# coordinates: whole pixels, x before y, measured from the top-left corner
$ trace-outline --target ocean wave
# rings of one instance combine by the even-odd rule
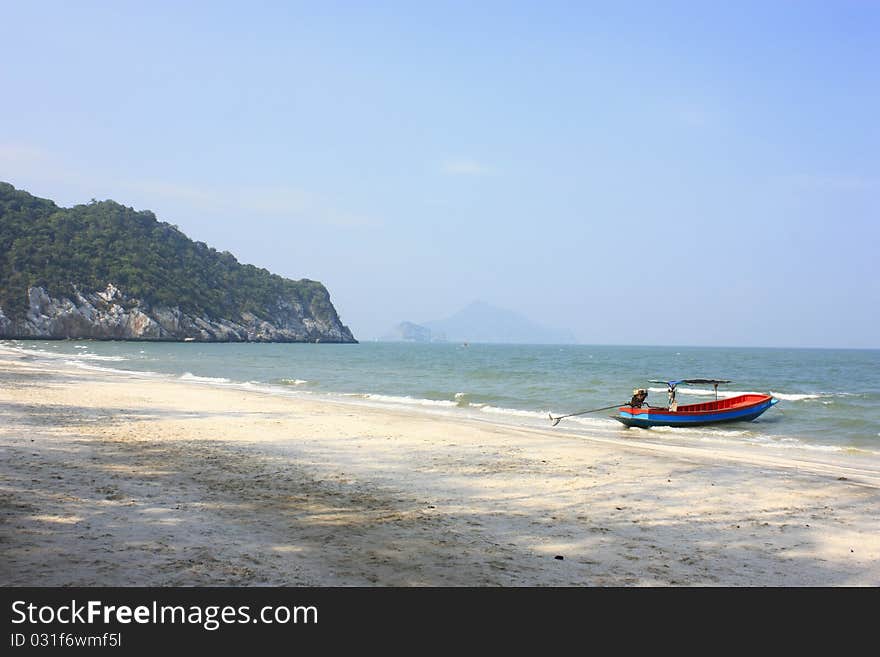
[[[459,407],[463,408],[467,408],[472,406],[468,399],[468,393],[462,392],[457,392],[454,396],[455,404]],[[476,407],[481,407],[485,406],[485,404],[480,404]]]
[[[840,453],[847,451],[848,447],[842,446],[808,443],[796,438],[783,438],[771,436],[754,435],[749,437],[741,438],[735,441],[719,437],[706,436],[699,439],[702,442],[708,442],[714,439],[719,442],[735,442],[740,444],[744,443],[759,447],[768,448],[791,449],[830,453]]]
[[[493,414],[499,414],[519,417],[538,418],[542,420],[548,419],[549,411],[532,411],[486,405],[478,409],[482,412]]]
[[[126,370],[90,364],[81,360],[68,360],[61,361],[65,364],[85,370],[137,377],[168,377],[168,375],[153,371],[145,370]]]
[[[704,426],[688,427],[656,426],[651,428],[650,431],[660,433],[678,434],[689,438],[701,436],[712,436],[730,438],[742,438],[754,434],[749,429],[728,429],[717,427],[708,427]]]
[[[332,402],[409,410],[430,417],[455,417],[497,425],[536,428],[549,426],[548,412],[534,409],[554,405],[565,410],[601,404],[597,401],[588,405],[585,400],[608,398],[606,378],[561,379],[555,387],[544,388],[533,384],[526,371],[512,378],[510,384],[486,386],[469,376],[446,373],[431,385],[430,369],[410,379],[400,378],[389,394],[323,390],[329,380],[291,360],[266,369],[261,361],[187,360],[167,355],[162,346],[141,349],[139,345],[120,345],[13,342],[2,341],[0,351],[42,360],[47,370],[62,362],[67,366],[129,377],[150,377],[216,386],[221,389],[247,389],[288,399],[326,399]],[[750,424],[711,427],[632,429],[631,437],[668,443],[698,445],[703,441],[742,445],[744,449],[762,447],[838,452],[852,449],[850,445],[876,443],[880,451],[875,411],[879,397],[874,385],[855,382],[841,385],[839,379],[796,379],[786,382],[782,372],[776,380],[790,391],[768,393],[790,405],[793,413]],[[612,418],[610,412],[566,418],[557,429],[574,436],[625,437],[627,430]],[[382,389],[385,384],[359,369],[345,382],[356,390]],[[679,393],[696,396],[693,402],[711,400],[716,392],[706,386],[679,386]],[[665,387],[650,387],[655,403],[665,402]],[[749,393],[745,390],[719,390],[719,399]],[[277,378],[295,371],[313,376],[311,381],[295,378]],[[130,369],[139,365],[168,370],[163,373]],[[865,392],[833,392],[838,387],[866,388]],[[188,368],[233,377],[194,375]],[[848,407],[857,407],[858,412],[847,412]],[[757,375],[751,380],[761,386]],[[801,387],[800,394],[790,390]],[[750,379],[740,374],[740,381]]]
[[[546,420],[548,415],[548,411],[534,411],[519,409],[493,406],[487,403],[469,402],[467,393],[457,393],[452,400],[422,398],[404,395],[389,395],[373,393],[342,393],[343,397],[355,398],[385,404],[404,405],[443,409],[463,409],[498,415]]]
[[[616,428],[622,428],[623,426],[615,420],[609,417],[574,417],[572,418],[566,418],[565,421],[586,426],[607,428],[611,427]]]
[[[112,361],[118,362],[130,360],[124,356],[103,355],[79,352],[67,353],[39,348],[27,348],[14,345],[7,345],[8,348],[16,352],[27,355],[59,360],[68,360],[72,359],[81,360]],[[76,345],[74,349],[88,349],[87,346]]]
[[[179,379],[185,381],[205,383],[231,383],[231,379],[220,377],[207,377],[195,375],[189,372],[186,372],[180,376]]]
[[[842,398],[847,397],[862,397],[864,393],[842,392],[822,392],[798,394],[792,393],[782,393],[770,391],[770,394],[784,401],[807,401],[817,399]]]
[[[79,360],[64,360],[63,363],[75,367],[86,370],[117,374],[130,374],[129,371],[87,364]]]
[[[82,359],[104,361],[113,361],[118,362],[130,360],[128,358],[120,356],[116,356],[102,355],[90,353],[82,353],[80,354],[72,354],[72,356],[78,359]]]
[[[294,396],[309,395],[314,394],[310,391],[304,390],[289,386],[274,384],[270,384],[259,381],[252,380],[242,383],[232,382],[231,386],[246,390],[281,396]]]
[[[454,407],[458,406],[457,402],[446,400],[436,400],[420,398],[416,398],[409,396],[401,396],[366,393],[364,394],[350,394],[346,396],[358,396],[364,399],[382,403],[401,404],[436,407]]]
[[[783,401],[804,401],[825,398],[833,396],[849,396],[853,393],[782,393],[769,390],[769,394]],[[696,396],[715,396],[715,392],[713,389],[693,388],[682,386],[677,386],[678,393]],[[718,390],[718,399],[750,394],[768,394],[762,392],[734,390]],[[647,390],[657,393],[666,393],[668,389],[659,387],[651,387]]]
[[[714,389],[710,389],[692,388],[679,385],[676,389],[678,393],[699,396],[710,396],[714,397],[715,393]],[[718,390],[718,399],[727,398],[749,394],[766,394],[764,393],[750,391]],[[648,387],[649,392],[664,393],[668,392],[666,387]]]
[[[821,398],[826,395],[818,394],[793,394],[770,391],[770,394],[779,399],[785,401],[799,401],[817,399]]]
[[[676,437],[684,441],[693,441],[723,445],[746,445],[762,448],[771,448],[792,449],[830,453],[839,453],[851,451],[855,448],[844,445],[832,445],[809,442],[793,436],[785,436],[763,433],[748,429],[730,429],[703,427],[654,427],[644,432],[658,433],[668,437]],[[872,453],[868,450],[857,449],[856,451]]]

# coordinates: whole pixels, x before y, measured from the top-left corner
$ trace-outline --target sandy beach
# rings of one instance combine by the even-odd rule
[[[752,447],[721,449],[708,445],[668,444],[641,431],[622,432],[620,438],[513,427],[404,409],[376,408],[324,399],[288,398],[254,391],[80,369],[3,349],[0,356],[0,575],[1,585],[201,585],[424,586],[879,585],[880,573],[880,466],[874,457]]]

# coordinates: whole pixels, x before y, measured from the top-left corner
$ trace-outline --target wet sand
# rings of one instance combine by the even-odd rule
[[[278,585],[607,586],[630,585],[879,585],[880,577],[880,466],[873,458],[808,456],[764,448],[720,449],[707,445],[674,445],[623,430],[620,439],[513,427],[413,411],[274,396],[260,392],[78,369],[0,348],[0,585]]]

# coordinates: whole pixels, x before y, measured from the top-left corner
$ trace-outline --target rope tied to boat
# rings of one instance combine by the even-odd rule
[[[586,410],[578,412],[555,417],[551,414],[549,414],[549,418],[552,422],[552,426],[557,426],[562,419],[575,416],[597,412],[614,408],[624,405],[625,404],[614,404],[609,406],[594,409]]]

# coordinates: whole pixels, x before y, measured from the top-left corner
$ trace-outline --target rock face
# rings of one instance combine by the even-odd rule
[[[27,292],[28,306],[23,316],[8,317],[0,307],[0,338],[26,339],[31,338],[75,338],[172,341],[189,340],[211,342],[310,342],[356,343],[350,330],[333,315],[328,319],[317,319],[299,303],[279,298],[262,319],[248,312],[236,318],[212,318],[183,312],[177,307],[151,307],[140,300],[129,297],[110,282],[103,290],[88,292],[77,291],[72,298],[53,298],[41,287],[30,287]]]

